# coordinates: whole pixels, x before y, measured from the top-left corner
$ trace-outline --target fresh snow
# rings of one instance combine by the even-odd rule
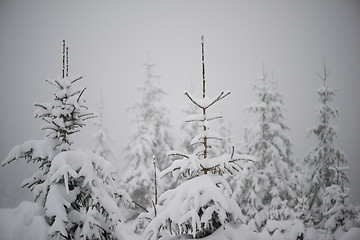
[[[175,189],[169,190],[162,194],[159,199],[158,209],[159,213],[155,219],[150,223],[145,231],[144,236],[151,236],[151,239],[155,239],[158,233],[158,229],[162,226],[167,227],[169,222],[172,224],[168,227],[180,233],[183,232],[196,236],[202,226],[207,229],[213,228],[210,220],[215,212],[217,214],[219,222],[224,226],[229,220],[229,216],[236,221],[242,221],[242,216],[241,211],[238,205],[230,197],[232,191],[228,184],[222,176],[200,175],[202,176],[195,177],[183,183]],[[204,213],[199,217],[199,211]],[[190,230],[186,230],[188,225],[190,226]]]
[[[48,231],[50,226],[47,224],[43,216],[42,208],[35,203],[27,202],[21,202],[18,207],[11,209],[0,209],[0,240],[48,240]]]
[[[359,240],[360,236],[360,228],[351,228],[350,230],[342,235],[339,240]]]

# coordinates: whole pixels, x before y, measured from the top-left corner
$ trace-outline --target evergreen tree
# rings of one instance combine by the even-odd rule
[[[62,77],[55,80],[45,80],[56,88],[53,101],[34,105],[39,108],[35,111],[35,117],[42,119],[45,123],[42,128],[47,134],[45,140],[30,140],[21,145],[15,146],[4,161],[3,165],[21,159],[40,163],[40,169],[33,176],[23,182],[23,186],[28,186],[34,192],[35,200],[43,207],[45,220],[50,226],[48,235],[51,237],[55,236],[59,239],[117,239],[121,236],[117,228],[120,217],[119,208],[120,200],[127,202],[131,201],[126,192],[116,188],[114,179],[116,170],[113,165],[101,157],[86,151],[75,151],[71,149],[73,134],[80,131],[85,125],[85,121],[93,116],[86,106],[82,96],[86,88],[78,89],[74,85],[77,81],[82,80],[82,76],[74,77],[68,77],[68,50],[63,43],[63,72]]]
[[[220,140],[220,137],[218,133],[211,131],[209,121],[221,118],[221,115],[208,113],[208,109],[216,103],[230,94],[230,92],[222,92],[215,98],[210,98],[206,97],[205,80],[204,53],[204,43],[202,38],[203,93],[202,98],[200,99],[187,92],[185,94],[193,104],[199,108],[200,113],[191,115],[185,120],[189,122],[196,121],[202,123],[203,131],[193,138],[190,144],[203,146],[201,150],[190,154],[185,154],[178,152],[172,152],[168,155],[179,158],[173,162],[171,166],[161,172],[160,177],[172,172],[174,179],[183,178],[188,179],[174,189],[169,190],[160,195],[159,199],[159,203],[156,207],[157,211],[153,219],[147,227],[144,233],[145,238],[156,239],[164,234],[177,235],[188,234],[194,238],[200,238],[211,234],[221,226],[225,226],[229,222],[235,223],[242,218],[241,212],[239,207],[231,197],[232,190],[222,174],[227,171],[232,172],[236,172],[241,170],[241,166],[237,165],[239,160],[251,158],[250,156],[235,156],[233,150],[231,155],[225,154],[221,156],[211,156],[210,149],[213,141]]]
[[[35,200],[40,202],[43,206],[45,200],[47,187],[44,183],[52,163],[53,158],[60,152],[70,150],[73,143],[72,138],[73,134],[80,131],[81,128],[85,126],[85,121],[93,116],[86,106],[85,101],[82,96],[86,88],[78,88],[74,86],[83,76],[68,77],[68,49],[63,41],[63,64],[62,77],[54,80],[46,79],[47,82],[56,88],[53,101],[46,103],[36,103],[37,110],[34,113],[35,118],[41,119],[44,123],[41,129],[46,131],[46,138],[42,140],[30,140],[20,145],[15,146],[10,152],[4,161],[2,165],[5,165],[9,163],[20,159],[24,159],[28,162],[38,162],[40,165],[39,171],[35,173],[32,177],[23,181],[22,186],[30,188],[34,193]]]
[[[119,229],[119,222],[123,220],[120,208],[121,204],[130,205],[132,201],[126,192],[117,188],[116,180],[117,172],[116,168],[108,161],[101,157],[89,151],[67,151],[58,154],[53,160],[47,179],[45,181],[48,187],[45,204],[45,216],[51,226],[49,230],[49,236],[55,236],[59,239],[115,240],[121,238],[121,229]]]
[[[127,163],[120,185],[131,195],[134,202],[146,208],[151,205],[151,201],[153,189],[152,170],[152,160],[154,155],[157,160],[159,169],[163,169],[166,166],[167,152],[171,150],[173,146],[173,139],[170,132],[170,121],[168,117],[169,110],[162,104],[163,98],[166,93],[162,90],[157,82],[158,78],[152,74],[152,70],[155,64],[146,63],[146,79],[143,87],[140,88],[143,100],[130,108],[135,114],[133,121],[136,125],[136,129],[129,142],[126,148],[126,154],[125,159]]]
[[[318,141],[317,146],[309,151],[305,158],[305,162],[309,165],[309,182],[311,183],[310,192],[310,200],[309,207],[312,213],[314,224],[317,227],[325,228],[328,234],[327,239],[333,239],[333,233],[340,227],[343,231],[347,231],[351,227],[351,222],[355,217],[355,211],[349,201],[349,190],[345,187],[345,183],[349,181],[344,170],[347,169],[347,158],[343,152],[334,146],[334,141],[337,136],[337,128],[331,124],[331,120],[338,117],[339,111],[336,107],[331,104],[337,90],[332,89],[327,86],[328,72],[324,63],[323,75],[319,75],[324,85],[315,91],[319,97],[319,103],[316,107],[319,123],[310,129],[310,134],[315,135]]]
[[[104,123],[103,118],[103,111],[104,107],[102,101],[101,103],[98,107],[98,113],[97,117],[93,122],[96,128],[96,132],[94,136],[94,139],[95,145],[93,149],[93,152],[98,155],[114,163],[115,159],[115,155],[112,148],[111,147],[112,141],[109,130]]]
[[[286,134],[289,129],[284,121],[283,110],[283,101],[282,96],[277,90],[276,82],[267,80],[267,76],[263,68],[261,77],[262,85],[254,87],[258,101],[245,109],[249,112],[256,114],[259,118],[257,124],[251,129],[248,146],[249,154],[254,155],[257,160],[254,164],[246,169],[246,175],[241,177],[235,189],[234,196],[237,200],[247,218],[248,223],[255,231],[261,231],[266,225],[269,218],[269,211],[280,206],[285,199],[287,202],[287,206],[291,206],[291,202],[295,197],[295,191],[294,187],[291,183],[291,170],[294,164],[291,158],[291,144],[289,139]]]

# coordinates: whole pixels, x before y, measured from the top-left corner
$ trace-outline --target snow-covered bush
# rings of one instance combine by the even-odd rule
[[[214,156],[208,151],[211,147],[212,141],[221,139],[218,133],[211,131],[209,121],[221,118],[220,114],[211,114],[207,110],[217,102],[229,95],[231,92],[221,92],[216,98],[210,98],[206,97],[205,86],[205,74],[203,71],[203,94],[202,98],[197,98],[186,91],[185,94],[193,104],[200,109],[200,113],[191,115],[185,120],[188,122],[196,121],[201,123],[203,131],[193,138],[190,145],[199,145],[203,147],[191,154],[186,154],[172,151],[168,154],[177,158],[169,167],[162,171],[160,177],[164,177],[168,172],[173,174],[174,179],[183,178],[188,179],[174,189],[169,190],[161,194],[154,217],[145,230],[144,237],[148,239],[157,239],[162,236],[171,235],[187,235],[191,238],[199,238],[207,236],[211,234],[221,227],[225,228],[228,223],[236,223],[243,220],[240,208],[231,197],[232,191],[226,180],[222,175],[226,172],[234,173],[240,171],[242,167],[239,162],[241,160],[254,160],[249,156],[236,156],[233,149],[231,154],[225,154],[219,157]],[[203,70],[204,68],[204,51],[203,53]]]

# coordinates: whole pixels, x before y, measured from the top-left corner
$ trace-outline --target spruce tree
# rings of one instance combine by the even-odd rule
[[[109,130],[105,124],[103,118],[104,104],[103,106],[102,100],[100,104],[98,107],[98,111],[97,118],[94,119],[93,124],[94,124],[96,128],[96,132],[94,136],[94,145],[93,152],[98,155],[115,164],[115,155],[113,150],[111,146],[112,144],[112,138],[111,138]]]
[[[45,220],[50,226],[48,235],[60,239],[100,239],[104,240],[117,239],[121,237],[118,227],[118,223],[121,219],[121,214],[119,208],[120,202],[131,202],[127,193],[116,187],[116,170],[113,165],[103,158],[88,151],[72,151],[72,136],[85,126],[85,121],[94,116],[88,109],[82,96],[86,88],[76,88],[74,84],[83,78],[81,76],[73,77],[68,77],[68,49],[63,41],[63,66],[62,77],[52,80],[45,80],[56,88],[53,101],[46,103],[38,103],[34,105],[39,108],[35,111],[35,117],[39,118],[46,123],[41,128],[46,131],[46,138],[42,140],[30,140],[21,145],[15,146],[4,161],[2,165],[21,159],[40,163],[40,169],[33,176],[23,182],[23,186],[28,186],[34,192],[35,200],[43,207]]]
[[[327,230],[327,239],[333,239],[335,231],[339,228],[346,232],[351,226],[351,223],[357,213],[350,203],[349,196],[349,189],[344,185],[349,181],[345,171],[347,168],[347,157],[341,150],[334,146],[334,141],[337,136],[337,128],[330,122],[339,116],[339,109],[332,105],[336,90],[329,88],[327,84],[328,76],[328,72],[324,63],[323,73],[319,76],[324,85],[316,90],[320,102],[316,107],[319,123],[315,126],[311,128],[309,132],[317,138],[317,146],[309,151],[305,158],[305,162],[308,164],[309,180],[311,184],[309,191],[310,198],[309,207],[311,211],[314,225]]]
[[[130,108],[134,113],[133,123],[136,124],[136,129],[129,142],[125,150],[126,153],[125,158],[127,165],[124,171],[120,184],[131,196],[135,203],[145,208],[151,207],[151,202],[153,189],[152,170],[152,160],[154,155],[158,163],[158,168],[162,169],[166,166],[167,156],[167,152],[173,148],[173,140],[170,129],[170,121],[168,116],[169,110],[163,105],[162,101],[166,93],[159,85],[157,76],[153,75],[152,70],[156,64],[146,63],[146,78],[143,87],[139,88],[142,98],[141,102],[135,104]],[[141,211],[137,211],[132,218],[136,216]]]
[[[93,113],[89,112],[84,100],[82,97],[86,88],[80,88],[74,86],[83,76],[68,77],[69,68],[68,59],[68,49],[63,41],[63,61],[62,76],[54,80],[46,78],[46,82],[57,88],[54,94],[54,98],[51,102],[45,103],[36,103],[35,106],[37,108],[34,113],[35,118],[41,119],[44,123],[41,128],[46,134],[46,138],[42,140],[30,140],[20,145],[15,146],[9,153],[2,165],[5,165],[9,163],[20,159],[24,159],[28,162],[36,162],[40,164],[39,171],[35,173],[32,177],[23,181],[22,186],[30,188],[34,193],[35,200],[44,204],[46,189],[48,187],[43,184],[50,169],[53,158],[61,152],[70,150],[73,143],[72,136],[85,126],[85,121],[93,116]]]
[[[191,145],[199,145],[203,147],[196,152],[188,154],[172,151],[168,155],[177,158],[168,168],[161,172],[160,178],[169,173],[173,174],[174,179],[183,178],[186,180],[174,189],[169,190],[160,195],[156,214],[145,230],[144,236],[149,239],[157,239],[165,234],[176,235],[187,234],[193,238],[200,238],[211,234],[221,226],[225,226],[228,222],[237,223],[242,217],[240,209],[234,200],[231,199],[232,190],[222,174],[228,171],[232,173],[240,171],[241,167],[238,161],[246,159],[253,159],[249,156],[235,156],[233,150],[231,154],[225,154],[221,156],[212,156],[209,151],[213,141],[221,140],[219,134],[212,131],[209,122],[213,120],[221,118],[221,114],[213,114],[208,111],[210,107],[230,94],[230,92],[221,92],[216,98],[207,98],[206,92],[205,69],[204,60],[204,42],[202,37],[202,63],[203,71],[202,98],[197,98],[186,91],[185,94],[188,98],[201,112],[191,115],[185,120],[189,122],[196,121],[201,122],[203,130],[191,140]]]
[[[264,68],[261,77],[262,84],[254,86],[257,102],[247,107],[245,110],[258,116],[257,124],[253,126],[249,133],[247,148],[250,154],[255,156],[257,160],[252,166],[246,166],[246,174],[239,179],[238,184],[235,188],[234,196],[237,200],[247,218],[248,225],[256,231],[262,231],[266,225],[268,220],[274,219],[269,215],[276,210],[290,206],[295,197],[295,190],[290,180],[291,178],[293,164],[291,153],[291,144],[287,134],[289,129],[284,120],[283,111],[284,111],[282,95],[278,92],[276,81],[268,81]],[[286,200],[287,204],[283,205]]]

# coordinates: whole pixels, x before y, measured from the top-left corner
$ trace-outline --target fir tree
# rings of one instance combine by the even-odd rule
[[[269,211],[274,208],[278,208],[285,199],[289,205],[295,196],[295,190],[290,181],[291,175],[291,170],[294,164],[291,158],[291,144],[289,139],[286,134],[289,129],[284,121],[283,111],[283,101],[282,96],[277,90],[276,82],[267,80],[267,76],[263,68],[261,77],[262,85],[254,87],[258,101],[245,109],[249,112],[256,114],[259,118],[258,122],[251,130],[249,134],[247,148],[250,154],[255,156],[257,160],[256,163],[246,169],[246,174],[237,181],[239,184],[235,188],[234,196],[237,200],[247,218],[248,223],[255,231],[260,231],[264,228],[269,217]]]
[[[93,149],[93,152],[98,155],[114,163],[115,159],[115,155],[112,148],[111,147],[112,141],[109,130],[104,123],[103,116],[104,107],[102,102],[101,100],[101,104],[98,107],[98,112],[97,117],[93,122],[96,128],[96,132],[94,136],[94,139],[95,145]]]
[[[35,111],[35,117],[42,119],[45,123],[42,128],[47,134],[45,140],[30,140],[21,145],[15,146],[4,161],[3,165],[22,158],[28,161],[40,162],[40,170],[31,177],[23,182],[23,186],[27,186],[33,190],[36,201],[43,207],[45,220],[50,226],[48,233],[50,237],[55,236],[59,239],[118,239],[120,235],[118,228],[118,223],[120,219],[119,205],[121,201],[127,202],[131,201],[126,192],[116,188],[115,182],[116,170],[113,165],[101,157],[86,151],[75,151],[71,149],[73,134],[80,131],[85,125],[85,121],[94,116],[88,110],[82,97],[86,88],[77,88],[73,85],[83,77],[68,77],[68,50],[63,42],[63,68],[62,77],[55,80],[45,80],[56,88],[53,101],[34,105],[39,108]]]
[[[117,170],[110,162],[99,156],[89,151],[67,151],[58,154],[54,159],[47,178],[45,181],[48,187],[45,205],[45,216],[51,226],[49,230],[49,236],[55,236],[59,239],[64,239],[115,240],[121,238],[121,229],[119,229],[119,222],[123,220],[120,208],[122,204],[130,206],[132,201],[126,192],[118,188],[116,182]]]
[[[349,200],[349,191],[344,185],[349,181],[345,172],[347,168],[347,158],[343,152],[334,146],[334,141],[337,136],[337,130],[335,126],[331,124],[331,120],[339,116],[339,111],[336,107],[332,105],[336,90],[332,89],[327,86],[328,72],[324,63],[323,75],[319,75],[324,85],[315,91],[319,97],[319,103],[316,107],[316,111],[318,115],[318,124],[310,129],[310,134],[316,136],[318,142],[316,147],[310,150],[306,156],[304,161],[308,164],[309,170],[309,180],[311,184],[310,191],[310,200],[309,207],[312,213],[314,224],[317,227],[325,228],[328,234],[327,239],[333,239],[333,233],[339,228],[346,232],[351,226],[351,222],[355,217],[356,213]]]
[[[136,130],[126,148],[126,154],[125,159],[127,164],[120,184],[131,196],[135,203],[146,208],[150,206],[153,189],[152,178],[152,159],[154,155],[158,163],[158,168],[162,169],[166,165],[167,153],[173,146],[173,139],[170,132],[170,121],[168,117],[168,109],[162,104],[163,98],[166,93],[162,90],[157,82],[158,78],[152,74],[152,70],[155,64],[146,63],[146,79],[143,86],[139,89],[142,95],[142,101],[131,107],[135,115],[133,121],[136,125]]]
[[[73,143],[72,138],[73,134],[80,131],[81,128],[85,126],[85,121],[94,115],[89,111],[82,96],[86,88],[79,88],[75,87],[75,83],[82,79],[82,76],[68,77],[68,49],[63,41],[63,62],[62,77],[53,80],[47,79],[45,80],[56,88],[53,101],[46,103],[36,103],[37,110],[34,113],[35,118],[41,119],[44,123],[41,129],[46,132],[46,138],[42,140],[30,140],[20,145],[15,146],[10,152],[4,161],[2,165],[5,165],[9,163],[20,159],[24,159],[28,162],[38,162],[41,168],[30,178],[23,181],[22,186],[30,188],[34,193],[35,200],[44,204],[46,189],[44,182],[50,169],[53,158],[60,152],[70,150]]]
[[[193,138],[190,144],[203,146],[201,150],[190,154],[185,154],[173,151],[168,154],[181,159],[174,160],[171,166],[161,172],[161,177],[172,172],[174,179],[183,178],[188,179],[174,189],[169,190],[160,195],[155,218],[150,222],[144,233],[145,237],[151,239],[157,239],[164,234],[179,235],[184,234],[188,234],[194,238],[200,238],[211,234],[221,226],[225,226],[229,222],[235,223],[242,218],[241,212],[239,206],[230,198],[232,191],[222,174],[227,171],[233,173],[241,170],[238,160],[253,159],[249,156],[235,156],[233,150],[231,155],[225,154],[221,156],[211,156],[210,149],[213,141],[220,140],[220,136],[215,132],[211,131],[209,121],[221,118],[221,115],[208,113],[208,109],[216,103],[230,94],[230,92],[221,92],[216,98],[208,98],[206,95],[204,56],[204,42],[202,37],[203,94],[201,100],[186,91],[185,94],[191,102],[199,108],[200,113],[191,115],[185,120],[188,122],[197,121],[202,123],[203,131]]]

